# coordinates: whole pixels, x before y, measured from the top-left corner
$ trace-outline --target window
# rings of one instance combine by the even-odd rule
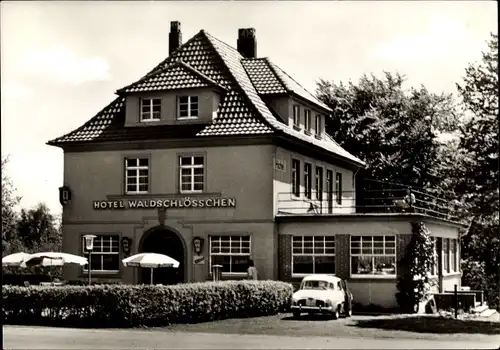
[[[396,245],[395,236],[351,236],[351,241],[350,245],[351,253],[351,275],[356,276],[371,276],[375,275],[392,276],[396,276]]]
[[[297,275],[318,273],[327,274],[335,274],[335,236],[294,236],[292,240],[292,275]]]
[[[320,137],[322,134],[322,129],[321,131],[322,125],[321,115],[316,115],[315,120],[315,133],[316,137]]]
[[[141,122],[156,121],[160,120],[161,116],[161,99],[156,99],[149,98],[145,99],[141,99],[141,111],[140,118]]]
[[[304,118],[305,131],[309,133],[311,132],[311,111],[309,110],[305,110],[304,113]]]
[[[94,239],[94,244],[92,252],[90,264],[92,272],[110,272],[114,273],[118,272],[120,267],[119,250],[119,235],[98,235]],[[84,253],[84,257],[89,258],[89,255],[85,248],[85,241],[82,236],[82,248]],[[88,264],[84,266],[84,271],[88,271]]]
[[[210,271],[212,271],[212,265],[222,265],[221,273],[225,273],[242,274],[246,273],[248,267],[248,263],[250,259],[251,248],[251,241],[250,236],[210,236]]]
[[[457,267],[457,243],[456,245],[457,240],[455,239],[450,239],[450,272],[458,272]]]
[[[305,163],[304,166],[304,181],[305,193],[305,197],[311,199],[312,186],[311,177],[312,173],[311,175],[312,168],[311,164],[307,163]]]
[[[321,167],[316,167],[316,182],[316,199],[320,201],[322,201],[323,197],[323,168]]]
[[[295,159],[292,159],[292,194],[295,196],[299,197],[300,195],[300,161]]]
[[[433,247],[434,263],[431,270],[431,276],[437,276],[438,272],[438,265],[437,256],[438,258],[437,251],[437,238],[434,237],[433,240]]]
[[[327,170],[326,175],[326,183],[327,197],[328,209],[328,213],[332,213],[333,211],[333,171],[331,170]]]
[[[342,203],[342,173],[337,172],[336,175],[335,192],[336,190],[336,200],[337,204],[341,205]]]
[[[196,119],[198,116],[198,96],[182,96],[180,97],[179,98],[179,110],[178,119]]]
[[[149,158],[125,158],[125,166],[126,194],[143,194],[148,193],[149,181]]]
[[[180,193],[191,192],[202,192],[204,187],[204,156],[179,156],[180,178]]]
[[[449,273],[450,271],[450,256],[449,239],[445,238],[442,238],[442,242],[443,270],[444,273]]]
[[[294,105],[293,108],[293,126],[296,128],[300,128],[300,112],[299,105]]]

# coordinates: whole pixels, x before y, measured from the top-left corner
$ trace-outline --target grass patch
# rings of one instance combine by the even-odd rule
[[[373,328],[394,331],[405,331],[421,333],[446,334],[475,334],[500,335],[500,323],[496,322],[469,320],[463,320],[430,316],[414,316],[405,318],[383,318],[360,320],[351,326],[362,328]]]

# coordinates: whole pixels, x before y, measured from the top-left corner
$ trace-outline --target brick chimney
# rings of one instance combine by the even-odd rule
[[[257,46],[255,32],[255,28],[244,28],[244,29],[238,29],[237,49],[242,56],[246,58],[257,58]]]
[[[176,21],[172,21],[170,24],[169,43],[169,55],[170,55],[177,49],[182,45],[182,35],[180,27],[180,22]]]

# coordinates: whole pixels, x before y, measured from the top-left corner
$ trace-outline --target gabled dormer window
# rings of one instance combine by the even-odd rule
[[[315,118],[315,135],[317,138],[321,138],[322,132],[322,120],[321,115],[317,114]]]
[[[310,135],[311,131],[311,111],[306,109],[304,112],[304,118],[305,133]]]
[[[155,121],[159,121],[161,117],[161,99],[155,98],[145,98],[140,100],[141,102],[141,108],[140,121],[143,122]]]
[[[199,101],[198,96],[179,96],[179,102],[178,119],[182,120],[183,119],[194,119],[198,118],[199,106]]]

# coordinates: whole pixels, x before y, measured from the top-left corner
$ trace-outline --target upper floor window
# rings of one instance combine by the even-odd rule
[[[119,235],[98,235],[94,239],[94,244],[91,257],[90,265],[92,272],[99,272],[104,273],[108,272],[114,273],[118,272],[120,268],[119,249]],[[89,254],[85,247],[85,241],[82,237],[83,253],[84,257],[89,258]],[[88,271],[88,264],[84,266],[84,271]]]
[[[300,112],[299,105],[294,105],[293,108],[293,126],[300,129]]]
[[[305,193],[305,197],[311,199],[312,185],[311,179],[311,175],[312,167],[310,163],[305,163],[304,166],[304,183]]]
[[[351,275],[364,275],[366,276],[377,275],[396,276],[396,243],[395,236],[391,235],[382,235],[380,236],[351,236],[350,249],[351,247]]]
[[[323,199],[323,168],[321,167],[316,167],[316,192],[316,199],[320,201]]]
[[[341,205],[342,203],[342,173],[338,172],[336,172],[336,180],[335,184],[336,198],[337,204]]]
[[[326,173],[326,183],[327,199],[328,213],[332,213],[333,211],[333,171],[331,170],[327,170]]]
[[[141,111],[140,118],[141,122],[156,121],[160,120],[161,116],[161,99],[157,98],[146,98],[141,100]]]
[[[315,135],[316,137],[320,137],[322,133],[322,120],[321,115],[317,114],[315,118]]]
[[[125,190],[126,194],[143,194],[148,193],[149,181],[149,158],[125,158]]]
[[[179,161],[180,173],[179,171],[180,179],[180,193],[189,192],[202,192],[204,187],[204,156],[180,156]]]
[[[300,195],[300,161],[295,159],[292,159],[292,181],[291,179],[292,185],[292,194],[295,196],[299,197]]]
[[[194,119],[198,118],[199,106],[198,96],[180,96],[179,99],[179,110],[178,119]]]
[[[311,131],[311,111],[306,109],[304,112],[304,123],[305,131],[308,133],[312,132]]]

